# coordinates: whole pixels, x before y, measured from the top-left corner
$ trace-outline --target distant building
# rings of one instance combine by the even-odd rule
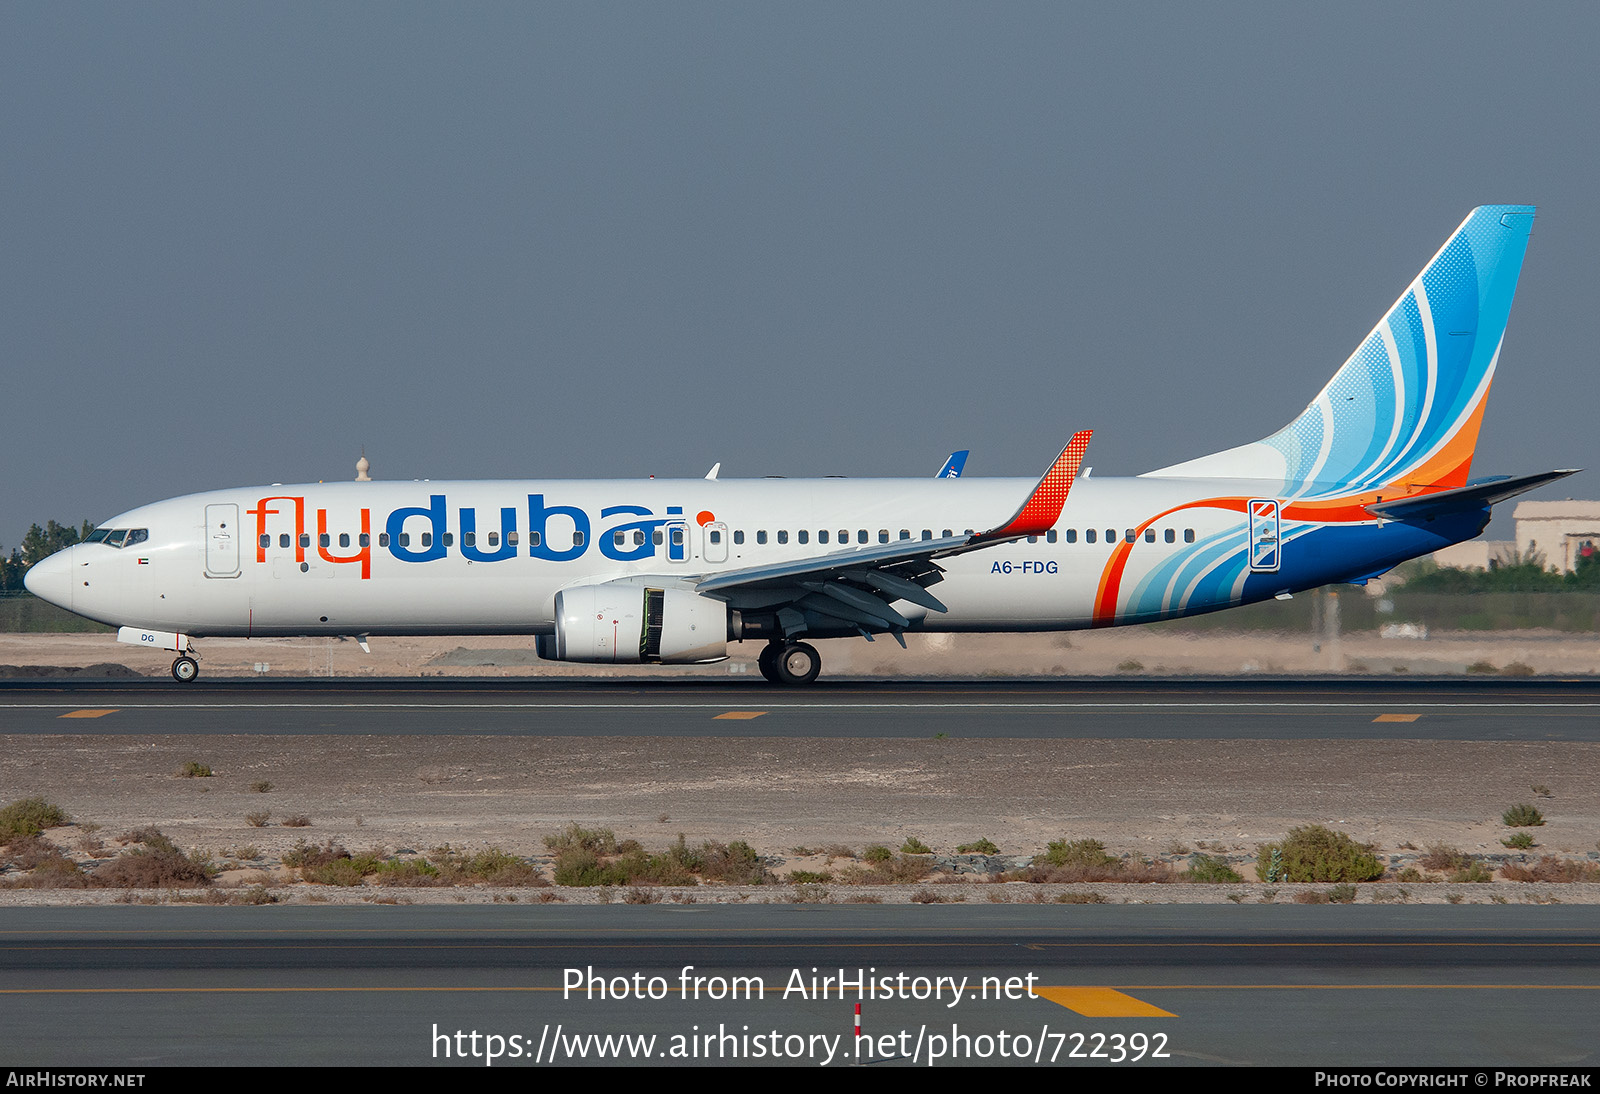
[[[1492,563],[1499,564],[1511,561],[1517,550],[1515,541],[1495,541],[1475,539],[1453,545],[1433,553],[1432,559],[1439,567],[1469,570],[1488,570]]]
[[[1600,547],[1600,501],[1567,499],[1552,501],[1523,501],[1514,510],[1516,549],[1523,557],[1542,556],[1548,569],[1569,572],[1575,569],[1579,560],[1592,554]]]

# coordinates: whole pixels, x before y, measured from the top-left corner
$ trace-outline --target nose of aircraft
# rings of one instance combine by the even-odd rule
[[[26,589],[40,598],[58,606],[71,610],[72,604],[72,576],[71,561],[72,547],[50,555],[30,568],[23,579]]]

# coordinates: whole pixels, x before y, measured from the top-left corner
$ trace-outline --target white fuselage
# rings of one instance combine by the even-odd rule
[[[145,539],[123,546],[81,543],[39,567],[29,586],[75,612],[111,624],[182,632],[194,636],[549,634],[554,629],[554,598],[560,589],[633,578],[688,585],[706,576],[900,541],[945,537],[993,528],[1015,510],[1035,484],[1025,479],[694,480],[379,482],[260,487],[198,494],[141,507],[107,521],[101,528],[145,530]],[[942,560],[944,579],[931,588],[948,613],[897,602],[913,629],[964,631],[1051,630],[1130,623],[1241,603],[1248,570],[1208,588],[1206,579],[1247,547],[1246,515],[1206,499],[1255,497],[1251,482],[1162,478],[1078,479],[1051,535],[1018,539]],[[1302,588],[1362,572],[1362,558],[1330,558],[1293,584]]]

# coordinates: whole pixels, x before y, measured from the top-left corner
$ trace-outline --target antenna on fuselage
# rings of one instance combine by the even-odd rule
[[[372,481],[369,474],[370,464],[364,453],[364,446],[362,446],[360,457],[356,464],[356,477],[354,481],[361,482],[367,482]]]

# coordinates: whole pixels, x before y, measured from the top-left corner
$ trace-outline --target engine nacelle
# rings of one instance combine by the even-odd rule
[[[725,659],[728,634],[728,609],[726,603],[683,589],[658,589],[615,583],[566,588],[555,595],[556,632],[552,641],[543,635],[536,644],[539,655],[547,659],[587,663],[651,663],[680,664],[701,663]]]

